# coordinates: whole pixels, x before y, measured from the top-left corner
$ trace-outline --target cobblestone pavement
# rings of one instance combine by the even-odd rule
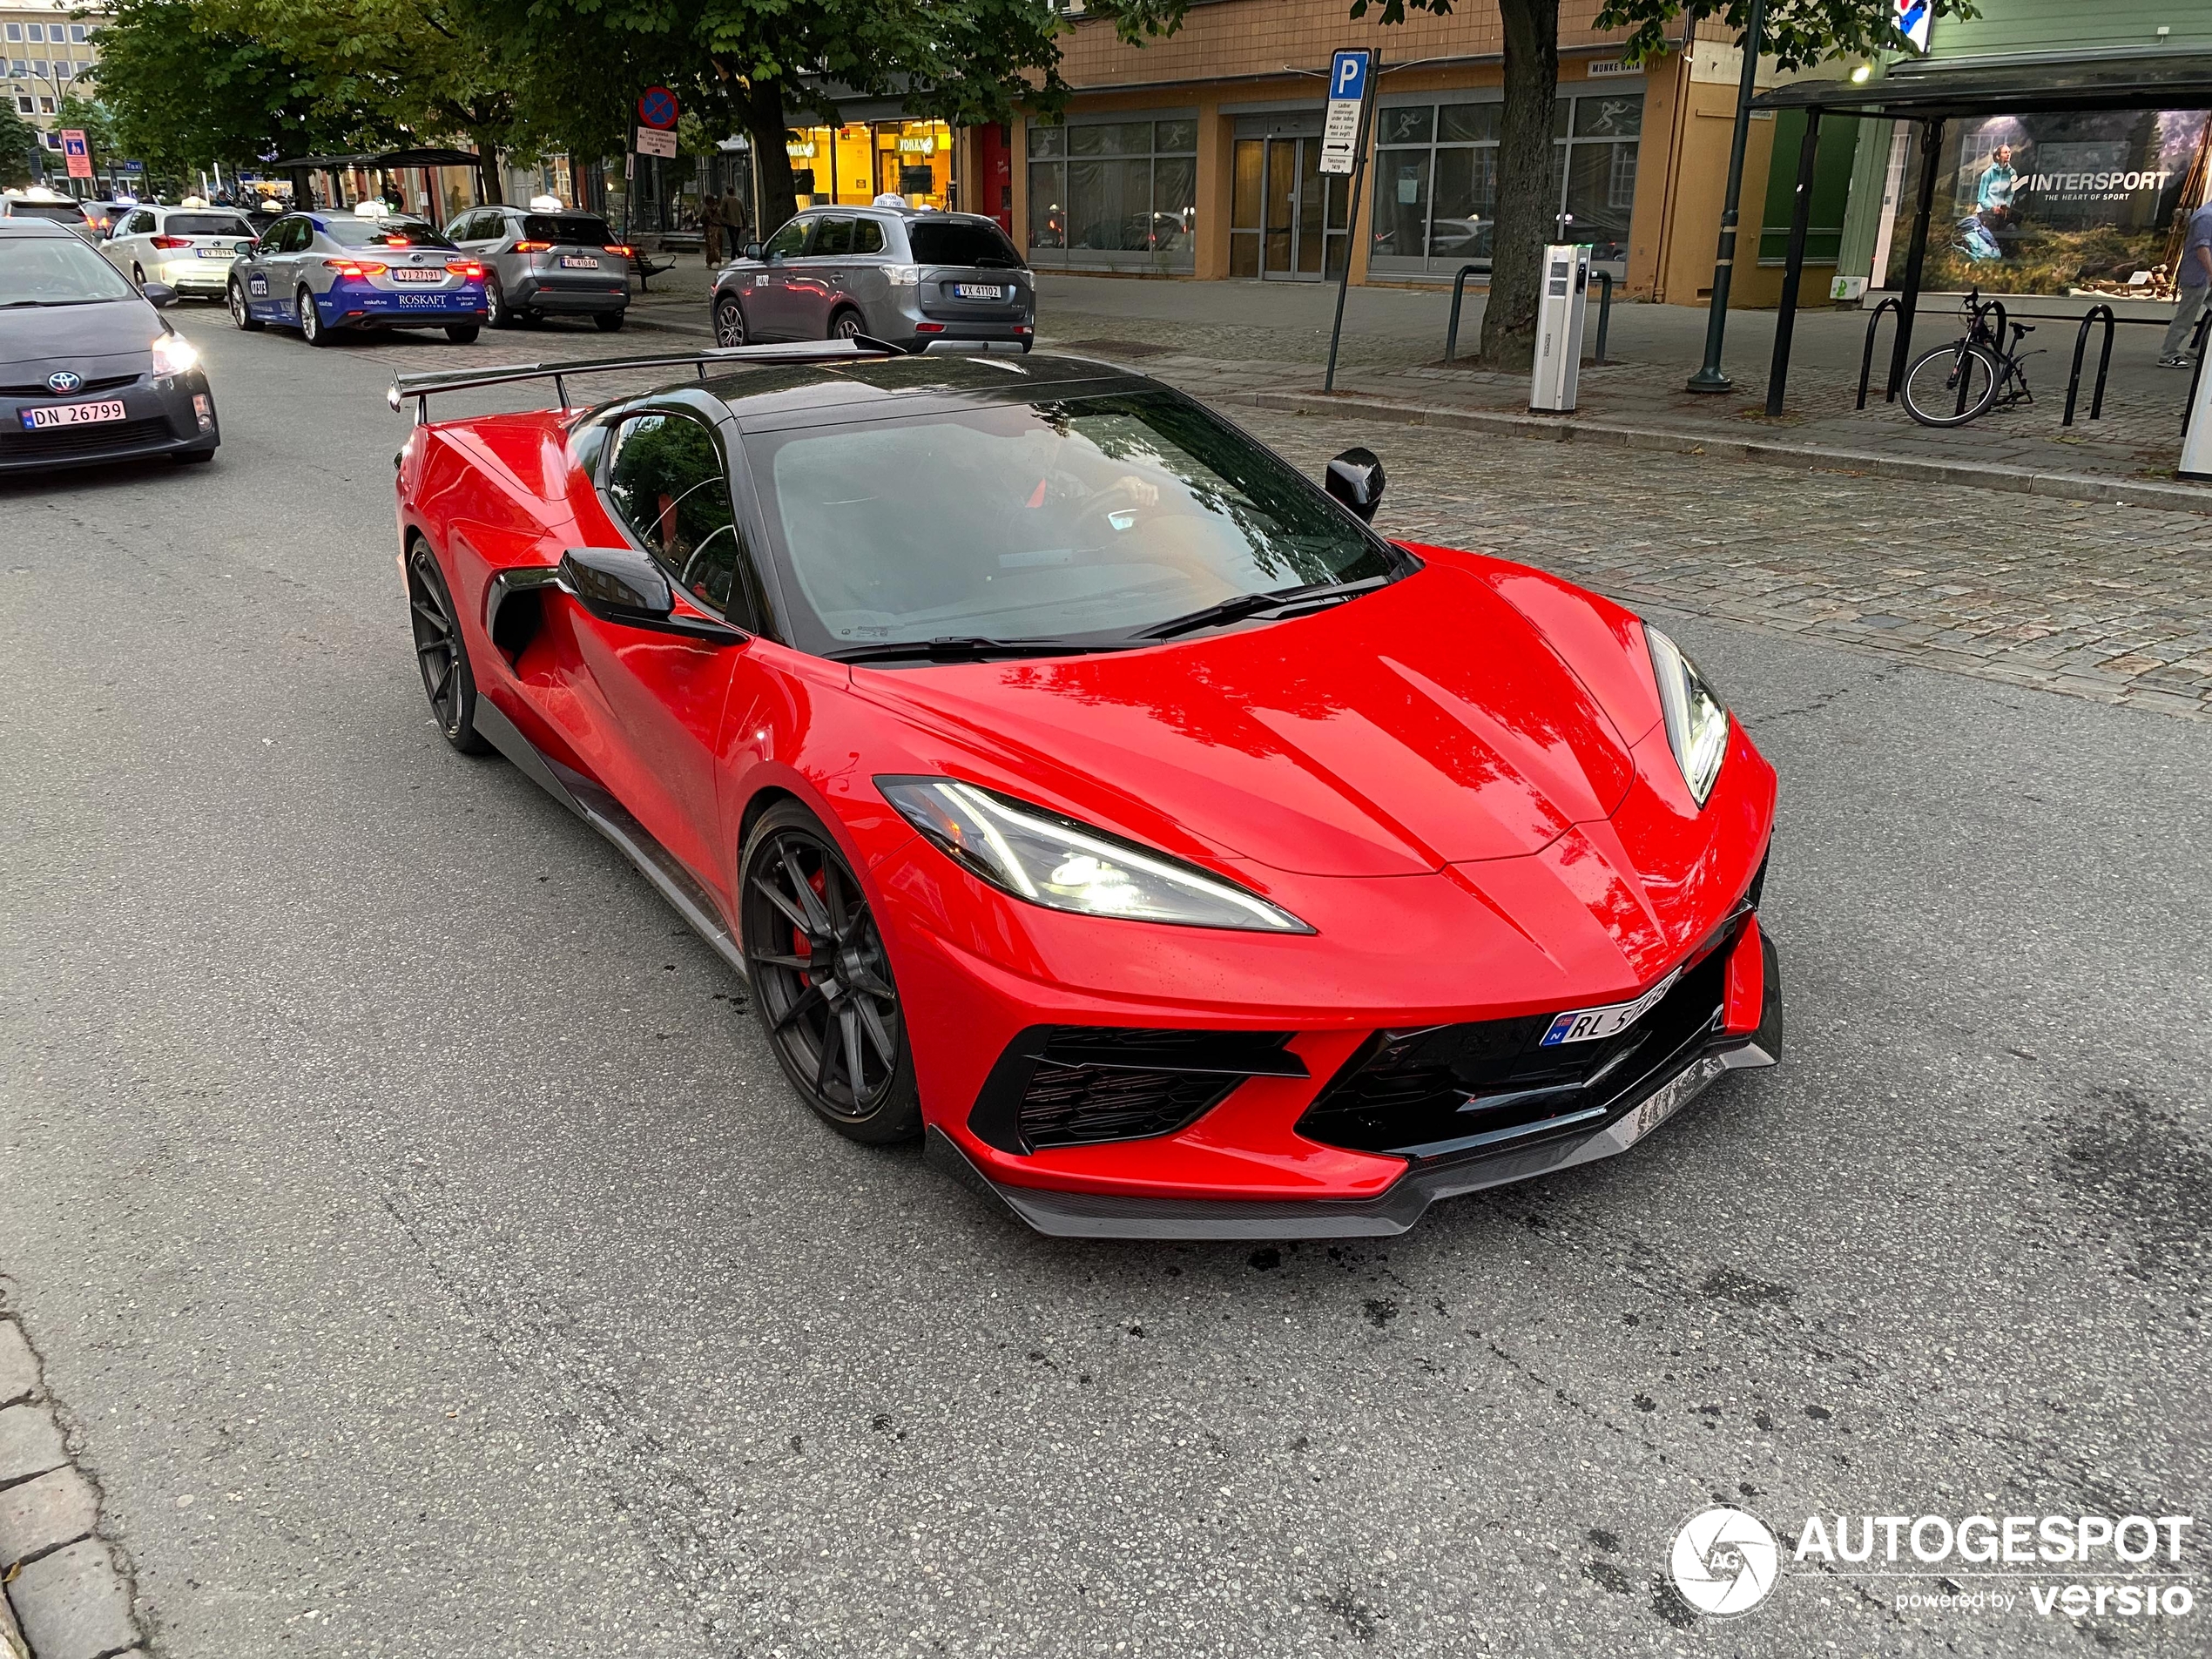
[[[1391,482],[1379,523],[1391,536],[1480,548],[1548,568],[1629,604],[1659,605],[1901,656],[1932,667],[2198,718],[2212,718],[2212,524],[2199,516],[2118,506],[2037,502],[1975,491],[1926,491],[1846,474],[1737,467],[1691,456],[1605,454],[1426,428],[1377,428],[1352,419],[1239,408],[1237,417],[1312,474],[1340,449],[1362,442],[1383,454]]]
[[[1315,475],[1336,451],[1363,442],[1385,455],[1392,482],[1383,523],[1396,536],[1491,549],[1553,570],[1629,604],[1662,605],[1787,633],[1806,633],[1986,678],[2200,718],[2212,718],[2212,521],[2198,515],[1901,483],[1842,472],[1754,467],[1693,455],[1581,448],[1325,415],[1238,408],[1236,417]],[[488,337],[499,349],[371,341],[342,349],[389,358],[396,373],[506,361],[558,361],[689,348],[688,340],[646,332],[613,353],[597,331],[561,327]],[[1229,379],[1177,374],[1165,356],[1130,365],[1219,395],[1238,388]],[[666,372],[589,381],[592,397],[642,388]],[[455,416],[491,404],[455,395],[433,411]]]

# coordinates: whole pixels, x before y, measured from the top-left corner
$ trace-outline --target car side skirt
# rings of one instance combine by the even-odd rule
[[[742,950],[720,916],[716,904],[685,867],[610,793],[594,781],[539,751],[488,697],[477,696],[474,719],[477,730],[520,770],[622,852],[685,921],[739,976],[750,980]]]

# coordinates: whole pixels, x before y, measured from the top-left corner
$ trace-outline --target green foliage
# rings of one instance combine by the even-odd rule
[[[1896,28],[1891,0],[1769,0],[1762,30],[1762,51],[1786,71],[1799,70],[1835,56],[1870,56],[1878,51],[1909,50],[1909,43]],[[1684,23],[1719,18],[1740,40],[1748,24],[1751,0],[1607,0],[1593,23],[1597,30],[1629,29],[1631,32],[1622,53],[1624,61],[1643,64],[1676,49]],[[1378,19],[1386,25],[1402,24],[1408,7],[1442,17],[1453,11],[1453,0],[1381,0]],[[1975,0],[1935,0],[1934,15],[1967,20],[1980,15]],[[1372,0],[1353,0],[1349,15],[1355,20],[1368,16]]]
[[[20,185],[27,183],[34,177],[32,153],[37,142],[36,128],[17,113],[11,98],[0,110],[0,185]]]

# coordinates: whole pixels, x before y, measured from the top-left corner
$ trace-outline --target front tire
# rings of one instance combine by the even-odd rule
[[[263,320],[252,315],[250,304],[243,285],[234,281],[229,285],[227,299],[232,319],[236,327],[243,332],[260,332],[266,327]]]
[[[872,1145],[912,1140],[921,1130],[919,1094],[895,983],[867,896],[835,843],[811,813],[787,800],[765,813],[748,837],[740,859],[739,931],[764,1031],[789,1082],[818,1116],[846,1138]]]
[[[1908,413],[1919,423],[1938,428],[1962,426],[1986,411],[1995,401],[2001,371],[1994,357],[1981,346],[1955,343],[1932,349],[1915,361],[1907,372],[1901,395]]]
[[[324,347],[334,343],[334,332],[324,325],[311,292],[303,287],[296,296],[295,311],[298,325],[304,339],[311,347]]]
[[[454,343],[464,345],[473,343],[479,338],[480,326],[474,323],[448,325],[444,331],[448,341]]]
[[[134,261],[132,270],[131,276],[133,286],[143,291],[146,280],[141,266]]]
[[[725,347],[740,347],[752,343],[740,302],[733,294],[726,294],[716,300],[713,315],[715,338],[718,346]]]
[[[428,543],[417,537],[409,549],[407,583],[416,658],[434,718],[445,740],[459,752],[474,756],[489,752],[492,745],[475,729],[475,687],[455,609],[442,572]]]

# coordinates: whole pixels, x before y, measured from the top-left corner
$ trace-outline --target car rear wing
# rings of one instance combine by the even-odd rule
[[[428,400],[432,395],[550,379],[558,408],[569,408],[565,382],[570,377],[590,374],[670,368],[694,368],[703,381],[713,365],[797,363],[908,355],[898,346],[864,336],[831,341],[722,347],[678,354],[592,360],[556,364],[528,364],[395,376],[385,399],[395,414],[410,400],[415,403],[415,423],[428,423]]]

